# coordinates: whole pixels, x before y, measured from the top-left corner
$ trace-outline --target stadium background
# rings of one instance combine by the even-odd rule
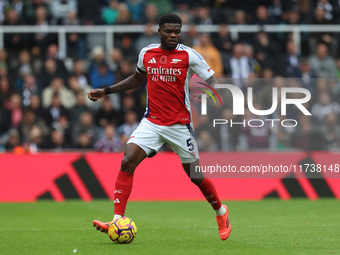
[[[246,90],[241,78],[267,79],[280,80],[284,78],[296,79],[292,86],[307,88],[312,94],[312,99],[306,107],[313,113],[311,117],[303,116],[293,108],[289,113],[289,118],[299,119],[299,124],[295,129],[262,127],[255,132],[241,127],[212,129],[210,123],[213,116],[223,116],[227,119],[237,119],[231,112],[231,101],[225,100],[223,107],[217,108],[210,107],[211,112],[205,116],[199,115],[200,103],[193,101],[193,115],[197,140],[201,153],[224,152],[231,158],[240,155],[251,164],[253,158],[266,158],[270,155],[278,155],[278,162],[297,163],[301,162],[336,163],[337,152],[340,145],[339,106],[340,84],[339,35],[336,25],[340,22],[340,7],[338,1],[260,1],[195,1],[97,1],[93,0],[73,1],[53,1],[34,0],[30,1],[2,1],[0,7],[0,43],[3,47],[0,51],[0,117],[1,185],[1,201],[34,201],[39,198],[53,198],[57,200],[79,197],[85,199],[112,197],[110,190],[122,156],[123,146],[142,118],[145,107],[145,85],[133,91],[112,95],[94,103],[87,100],[86,93],[91,90],[121,81],[133,73],[139,50],[147,44],[160,41],[156,32],[158,18],[164,13],[173,12],[181,16],[184,24],[182,38],[182,43],[194,48],[207,60],[221,83],[232,78],[242,90]],[[305,175],[310,179],[301,179],[294,176],[265,180],[269,185],[259,185],[259,180],[243,179],[236,181],[216,180],[223,199],[259,199],[269,196],[285,198],[296,197],[307,197],[313,199],[320,197],[340,197],[337,180]],[[141,184],[153,178],[153,183],[166,183],[164,176],[180,176],[180,172],[169,167],[160,174],[155,166],[168,165],[179,168],[179,162],[168,146],[164,146],[158,158],[148,160],[140,167]],[[156,194],[142,192],[145,186],[136,187],[131,199],[142,200],[165,200],[200,199],[198,192],[180,197],[175,194],[169,197],[171,186]],[[258,83],[254,88],[257,108],[268,109],[271,85]],[[176,179],[185,191],[191,189],[183,173],[183,182]],[[75,162],[82,162],[83,170],[74,169]],[[103,191],[101,195],[90,193],[100,187]],[[236,187],[250,187],[254,188],[243,189],[243,193]],[[102,154],[93,152],[111,152],[114,154]]]

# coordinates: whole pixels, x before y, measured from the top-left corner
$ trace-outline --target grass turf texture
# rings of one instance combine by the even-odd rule
[[[107,200],[90,202],[70,201],[59,203],[47,201],[34,203],[20,203],[0,204],[0,217],[1,221],[0,238],[0,254],[74,254],[76,248],[76,254],[114,254],[118,255],[133,254],[205,254],[340,254],[340,202],[336,200],[292,200],[288,201],[274,200],[269,200],[245,202],[228,202],[231,222],[233,229],[230,237],[226,242],[219,239],[214,213],[206,202],[129,202],[126,215],[136,222],[138,230],[136,239],[130,245],[118,245],[113,243],[107,235],[95,230],[92,226],[92,219],[109,220],[112,216],[113,203]]]

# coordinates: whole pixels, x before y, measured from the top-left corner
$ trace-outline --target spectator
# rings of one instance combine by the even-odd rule
[[[243,46],[244,50],[244,56],[248,58],[248,60],[250,68],[254,73],[259,74],[261,70],[261,67],[259,63],[254,56],[254,49],[251,45],[247,44]]]
[[[7,2],[6,5],[6,9],[13,10],[17,13],[18,16],[21,16],[22,15],[22,11],[23,7],[24,4],[22,0],[13,0],[9,1],[5,1]]]
[[[11,119],[11,111],[7,108],[9,104],[9,101],[11,97],[12,93],[11,93],[8,81],[6,77],[0,77],[0,135],[7,132],[11,127],[12,126]]]
[[[119,8],[119,4],[118,0],[110,0],[107,2],[109,2],[108,6],[104,7],[103,11],[102,12],[102,19],[105,24],[110,25],[115,24],[116,20],[118,16],[119,11],[118,6]]]
[[[257,7],[256,10],[255,16],[252,21],[252,24],[262,25],[266,25],[275,24],[275,20],[269,16],[267,7],[262,5],[261,5]]]
[[[277,139],[276,150],[281,151],[287,150],[287,149],[291,148],[289,136],[287,134],[284,130],[279,130],[277,133]]]
[[[46,136],[48,135],[49,131],[49,130],[42,118],[37,118],[37,117],[34,111],[30,109],[26,109],[23,114],[23,118],[22,121],[18,127],[19,132],[21,137],[24,141],[25,142],[29,142],[30,138],[30,134],[31,130],[35,127],[39,128],[41,132],[41,135]]]
[[[145,108],[144,106],[143,108],[138,104],[137,103],[137,96],[139,95],[134,94],[132,90],[132,93],[130,92],[124,94],[121,101],[122,102],[121,107],[121,111],[124,116],[128,111],[134,111],[137,115],[137,119],[140,120],[144,114]]]
[[[116,19],[116,24],[124,25],[131,24],[132,24],[131,14],[130,13],[128,7],[125,3],[120,3],[118,7],[119,13],[118,11],[118,15]]]
[[[24,81],[21,92],[19,93],[22,95],[23,105],[24,107],[28,107],[30,104],[31,96],[37,94],[35,95],[41,96],[41,90],[36,81],[35,77],[31,75],[27,75],[24,77]]]
[[[315,85],[317,76],[311,71],[311,68],[309,63],[307,59],[302,59],[300,65],[300,75],[296,77],[300,78],[300,82],[302,83],[302,87],[309,90],[314,96],[316,89]]]
[[[58,71],[56,61],[53,59],[47,59],[46,61],[45,59],[44,65],[40,73],[38,81],[39,81],[39,86],[43,89],[47,87],[51,84],[52,80],[56,78],[60,78],[65,82],[66,77],[64,76],[62,72]]]
[[[266,32],[262,31],[258,32],[255,37],[254,47],[256,54],[256,58],[262,67],[264,68],[268,67],[275,71],[281,66],[273,58],[277,59],[279,56],[282,62],[280,54],[278,54],[279,50],[279,46],[277,45],[275,41],[271,40]]]
[[[122,142],[125,144],[128,140],[131,135],[135,130],[138,127],[139,123],[137,120],[137,114],[133,111],[127,111],[124,116],[125,122],[119,128],[119,133],[121,137]]]
[[[154,32],[153,25],[152,23],[148,23],[147,25],[146,23],[144,34],[143,34],[140,36],[138,38],[135,44],[135,48],[136,52],[140,52],[142,48],[143,48],[148,45],[154,43],[159,43],[159,36]]]
[[[60,98],[62,106],[68,109],[75,105],[75,98],[74,94],[70,90],[65,87],[63,79],[57,77],[53,79],[49,87],[45,88],[42,93],[43,107],[46,108],[50,106],[51,104],[53,95],[58,94]]]
[[[33,63],[31,60],[31,56],[28,50],[21,50],[19,54],[19,61],[16,67],[15,66],[15,71],[17,78],[15,82],[16,88],[20,90],[22,89],[24,80],[26,75],[35,75],[34,66],[33,68]]]
[[[200,40],[199,37],[199,33],[198,33],[196,25],[190,25],[189,28],[188,32],[184,33],[186,32],[181,32],[185,34],[182,36],[182,40],[184,45],[188,45],[190,47],[194,47],[198,45],[199,45]]]
[[[60,152],[66,149],[72,148],[68,142],[65,138],[64,133],[60,130],[53,130],[51,133],[48,143],[46,146],[47,149],[50,149],[54,151],[55,152]]]
[[[316,54],[311,56],[309,60],[311,67],[312,72],[314,72],[318,77],[331,78],[335,78],[336,74],[336,65],[335,61],[328,53],[328,49],[326,45],[322,43],[319,43],[316,49]]]
[[[220,24],[219,27],[218,34],[213,37],[213,42],[215,46],[220,52],[222,56],[223,62],[223,63],[227,62],[226,60],[231,56],[232,48],[234,43],[229,32],[229,30],[228,25],[224,24]]]
[[[24,24],[35,25],[36,18],[36,12],[38,8],[43,7],[44,9],[45,14],[48,20],[51,18],[51,12],[50,8],[48,4],[42,0],[34,0],[30,1],[25,1],[25,2],[22,8],[22,12],[21,14],[24,20],[22,20],[26,23]]]
[[[87,95],[92,89],[89,85],[85,85],[83,88],[80,84],[79,81],[76,76],[70,76],[68,79],[68,87],[75,97],[76,95],[77,97],[78,93],[83,95],[84,101],[87,97]],[[85,104],[89,106],[89,107],[93,106],[93,102],[89,101],[91,100],[86,100]]]
[[[199,45],[193,47],[197,52],[201,54],[208,64],[215,72],[215,74],[214,74],[217,78],[222,76],[223,74],[223,67],[222,58],[220,52],[215,48],[211,42],[209,35],[205,34],[201,34],[200,36],[200,40]]]
[[[246,25],[247,23],[246,13],[242,10],[239,9],[234,12],[234,15],[232,19],[233,20],[233,24],[236,25]]]
[[[115,74],[111,71],[109,69],[107,64],[105,63],[100,63],[97,69],[96,69],[90,74],[90,78],[91,84],[93,88],[102,88],[114,84],[115,80]]]
[[[52,126],[54,122],[58,122],[61,116],[69,116],[69,111],[61,104],[61,100],[59,95],[58,93],[54,93],[52,96],[51,104],[47,107],[44,115],[44,119],[47,125],[50,127]]]
[[[218,151],[218,146],[217,144],[211,135],[209,131],[205,130],[202,130],[199,134],[197,140],[197,145],[200,151]]]
[[[100,46],[97,46],[93,48],[91,52],[91,60],[89,68],[89,73],[90,75],[98,69],[98,68],[101,63],[105,63],[105,53],[104,48]]]
[[[197,12],[197,16],[195,18],[195,23],[198,25],[211,25],[213,24],[213,20],[211,16],[211,11],[209,7],[207,6],[199,6]]]
[[[10,116],[10,126],[13,128],[17,128],[19,125],[22,119],[23,114],[22,107],[22,99],[20,95],[18,94],[12,94],[10,97],[9,101],[7,104],[5,111],[7,111],[7,113],[4,113],[5,115]]]
[[[234,121],[238,122],[237,118],[233,115],[232,110],[228,108],[226,108],[222,110],[221,115],[223,119],[228,120],[228,124],[224,125],[218,125],[220,126],[219,133],[220,138],[218,140],[220,143],[220,147],[222,151],[236,151],[237,149],[238,141],[241,129],[240,125],[229,125],[230,121]]]
[[[314,119],[315,123],[319,125],[323,123],[324,123],[325,119],[328,114],[335,114],[336,116],[340,116],[340,105],[336,102],[331,100],[331,97],[329,93],[325,92],[320,92],[318,95],[318,101],[312,105],[311,111],[313,119]]]
[[[29,139],[28,144],[30,154],[31,153],[35,153],[39,152],[43,147],[44,149],[44,140],[41,129],[37,126],[34,126],[30,131],[29,135]]]
[[[333,19],[333,7],[331,3],[327,0],[318,0],[316,4],[316,8],[319,8],[324,10],[324,18],[329,21],[332,21]]]
[[[67,33],[67,50],[69,54],[73,56],[73,58],[77,58],[81,60],[86,58],[86,45],[85,34],[81,33]],[[80,25],[80,21],[78,17],[77,18],[77,13],[72,11],[69,11],[67,15],[64,19],[62,24],[66,26],[76,26]]]
[[[13,151],[17,146],[20,146],[20,135],[18,130],[13,128],[14,129],[10,129],[8,133],[8,139],[5,145],[5,150],[9,152]]]
[[[52,130],[58,130],[62,132],[67,143],[71,146],[71,142],[73,138],[72,133],[72,126],[70,121],[69,120],[69,116],[68,112],[64,113],[62,112],[58,120],[53,121],[51,126]]]
[[[5,47],[9,52],[14,53],[14,54],[18,52],[24,47],[25,43],[26,35],[18,33],[5,33],[4,36],[4,43]],[[4,21],[3,25],[8,26],[16,26],[23,25],[22,21],[19,18],[19,14],[13,9],[12,9],[7,12],[6,16],[6,20]]]
[[[7,77],[5,76],[0,76],[0,109],[6,108],[4,107],[7,106],[11,96],[13,93],[14,92],[13,89],[14,86],[11,85]]]
[[[340,145],[340,128],[338,120],[338,116],[334,113],[330,113],[325,116],[325,122],[321,124],[320,131],[326,140],[328,149],[339,149]]]
[[[116,132],[114,125],[110,125],[110,124],[106,126],[104,130],[104,135],[100,140],[95,143],[95,148],[97,151],[106,152],[118,152],[122,150],[123,146],[123,144],[121,140],[117,137]]]
[[[128,6],[129,12],[131,13],[132,21],[135,24],[140,24],[143,22],[144,14],[144,1],[140,0],[127,0],[126,2]]]
[[[7,69],[5,70],[1,70],[1,71],[0,75],[2,76],[6,75],[4,76],[11,75],[6,71],[8,71],[8,67],[9,69],[11,65],[10,59],[9,61],[7,50],[5,49],[0,49],[0,59],[1,69]]]
[[[123,55],[120,49],[118,48],[113,48],[110,54],[109,63],[109,69],[114,72],[116,72],[121,63],[123,59]]]
[[[71,125],[75,125],[78,121],[79,123],[80,116],[85,112],[89,112],[92,110],[85,104],[90,100],[86,100],[87,96],[84,95],[83,91],[79,90],[81,91],[76,92],[76,103],[70,110],[70,117]]]
[[[244,46],[241,44],[235,44],[233,48],[233,53],[231,59],[230,57],[229,65],[227,69],[227,73],[233,80],[234,85],[235,85],[241,88],[243,87],[243,83],[242,79],[244,78],[248,78],[250,74],[254,70],[251,70],[251,66],[249,64],[249,60],[244,54]]]
[[[281,16],[283,13],[282,5],[281,0],[273,0],[271,4],[268,8],[268,13],[270,17],[272,17],[275,23],[279,23],[281,20]]]
[[[132,75],[134,71],[132,66],[130,62],[127,60],[123,60],[120,64],[119,69],[117,73],[116,83],[117,83],[127,78],[131,75]]]
[[[163,14],[170,13],[173,11],[172,2],[169,0],[147,0],[147,5],[149,5],[151,4],[156,6],[157,10],[157,19],[159,19]]]
[[[77,13],[77,5],[76,0],[54,0],[51,2],[52,18],[52,24],[56,25],[60,25],[64,24],[66,19],[67,19],[68,15],[70,12],[75,13]]]
[[[55,61],[57,68],[57,72],[59,75],[60,76],[64,78],[64,80],[65,80],[68,74],[66,67],[63,60],[59,57],[58,47],[56,44],[52,44],[48,46],[47,51],[46,58],[48,59],[52,59]]]
[[[90,136],[91,144],[94,144],[97,138],[97,135],[96,128],[93,122],[93,118],[91,113],[89,112],[83,112],[80,116],[79,123],[77,123],[73,126],[72,130],[72,134],[73,146],[76,146],[77,144],[78,135],[83,132],[88,133],[86,134]]]
[[[298,77],[300,74],[300,57],[297,53],[296,47],[293,41],[288,41],[286,45],[287,52],[286,57],[285,76],[288,77]]]
[[[81,131],[78,135],[77,140],[77,145],[76,143],[75,148],[80,149],[87,150],[95,148],[91,140],[91,136],[86,132],[85,131]]]
[[[81,88],[85,88],[90,87],[89,85],[89,81],[87,73],[85,72],[84,63],[83,61],[79,60],[77,61],[75,61],[73,65],[73,69],[72,76],[76,77]]]
[[[55,39],[48,31],[49,22],[47,17],[46,8],[42,6],[38,6],[35,11],[35,20],[33,24],[31,25],[35,25],[37,29],[35,30],[37,31],[29,41],[32,45],[33,49],[32,50],[33,54],[37,56],[37,55],[44,56],[46,52],[46,50],[49,44]]]
[[[45,111],[41,105],[41,101],[40,96],[36,95],[38,94],[32,94],[30,98],[30,103],[28,107],[29,109],[33,110],[38,118],[44,118],[45,114]]]
[[[156,6],[157,5],[151,4],[146,4],[145,13],[145,19],[143,23],[145,24],[147,23],[151,23],[156,25],[158,22],[158,18],[156,17],[160,16],[158,14],[158,10]]]
[[[338,43],[336,39],[337,38],[334,38],[333,34],[329,32],[314,32],[310,34],[309,39],[309,47],[311,52],[315,52],[316,49],[319,44],[322,43],[326,44],[330,51],[332,55],[333,56],[337,56],[338,50]],[[310,24],[317,25],[327,25],[332,23],[332,22],[326,19],[325,16],[325,10],[322,8],[318,8],[317,6],[314,11],[314,16]]]
[[[104,97],[102,101],[101,102],[101,106],[95,115],[95,122],[97,126],[103,129],[108,125],[110,124],[114,124],[115,126],[120,125],[123,123],[123,113],[121,113],[115,110],[109,97]]]
[[[101,13],[99,1],[95,0],[78,0],[78,15],[82,25],[96,25],[101,24]]]

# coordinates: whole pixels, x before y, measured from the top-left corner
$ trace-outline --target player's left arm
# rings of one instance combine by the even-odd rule
[[[212,76],[204,81],[210,86],[214,88],[215,88],[215,85],[219,83],[216,78],[215,75],[212,75]]]

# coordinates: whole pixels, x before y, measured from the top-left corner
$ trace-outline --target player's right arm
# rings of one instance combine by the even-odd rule
[[[138,87],[142,85],[146,77],[146,73],[139,72],[135,71],[135,73],[124,80],[114,85],[112,85],[106,88],[96,89],[91,90],[88,94],[88,98],[93,101],[96,101],[101,98],[108,94],[114,93],[121,92],[132,89]]]
[[[93,101],[96,101],[101,98],[108,94],[126,91],[127,90],[133,89],[142,85],[147,75],[146,72],[143,61],[145,53],[148,48],[146,47],[144,48],[143,48],[139,54],[137,63],[137,67],[135,73],[124,80],[114,85],[112,85],[103,89],[94,89],[88,93],[88,98]]]

